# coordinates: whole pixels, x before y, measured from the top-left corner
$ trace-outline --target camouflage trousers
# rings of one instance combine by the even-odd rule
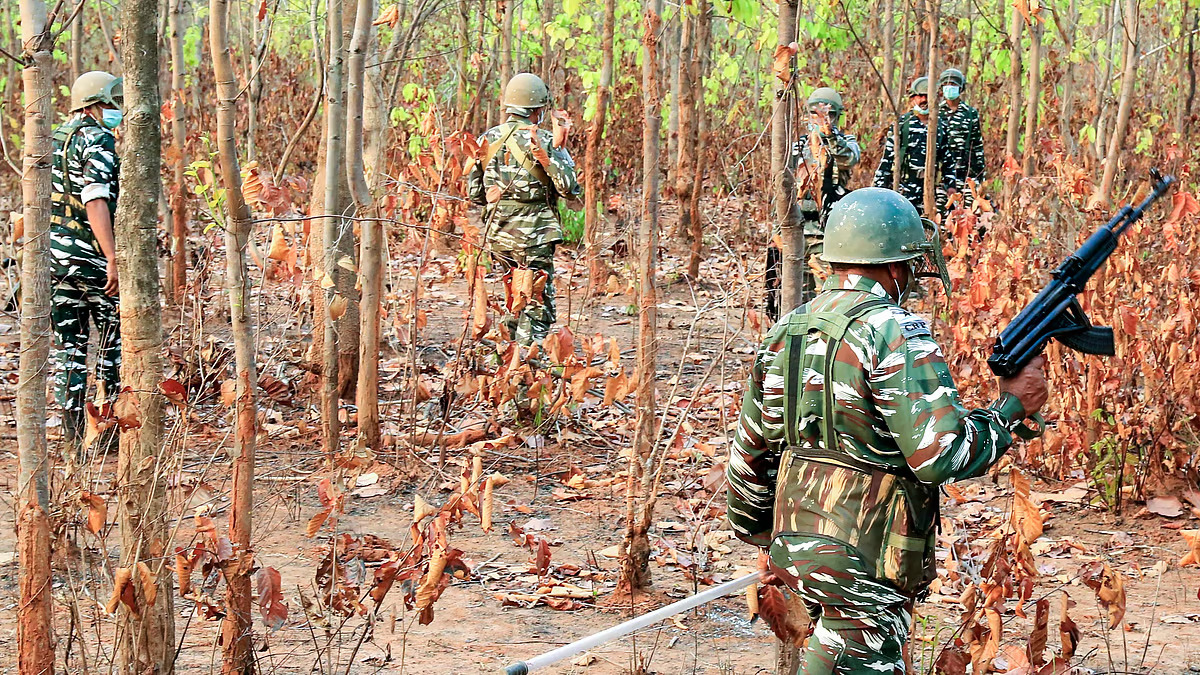
[[[798,536],[779,536],[770,549],[771,561],[778,575],[800,596],[815,623],[801,661],[803,675],[906,675],[903,648],[907,640],[911,622],[912,601],[889,584],[874,577],[853,547],[826,538]]]
[[[545,245],[507,249],[493,247],[491,251],[492,260],[503,273],[506,308],[514,307],[513,272],[517,269],[529,269],[545,275],[545,284],[540,293],[529,299],[517,313],[506,312],[500,321],[508,331],[511,338],[523,345],[541,342],[552,328],[556,320],[554,276],[554,254],[557,243]]]
[[[58,343],[55,353],[56,371],[56,397],[63,409],[64,436],[69,443],[82,438],[84,428],[87,387],[87,354],[91,323],[98,335],[99,352],[96,362],[96,377],[107,400],[114,400],[120,387],[119,375],[121,356],[120,326],[117,300],[103,292],[103,283],[78,276],[53,278],[51,317]]]

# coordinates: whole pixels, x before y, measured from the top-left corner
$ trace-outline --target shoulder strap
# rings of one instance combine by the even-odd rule
[[[826,451],[839,452],[840,446],[834,424],[834,389],[831,385],[835,358],[847,331],[854,321],[866,313],[874,309],[887,306],[890,302],[876,296],[864,302],[857,304],[844,314],[845,321],[840,327],[840,331],[836,336],[827,334],[830,339],[828,341],[824,367],[824,384],[823,439]]]
[[[517,127],[517,122],[509,122],[507,131],[502,136],[496,143],[490,145],[482,166],[485,171],[502,147],[504,147],[515,131]]]
[[[552,186],[549,176],[541,165],[522,149],[514,136],[510,134],[506,140],[505,146],[514,160],[525,170],[532,175],[549,191]],[[530,142],[534,144],[538,143],[536,129],[530,132]]]

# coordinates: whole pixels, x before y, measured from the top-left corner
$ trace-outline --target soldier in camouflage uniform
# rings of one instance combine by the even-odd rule
[[[816,278],[811,269],[820,256],[825,221],[832,206],[846,194],[853,167],[859,162],[861,150],[855,137],[842,131],[837,124],[844,109],[842,98],[838,91],[828,87],[814,89],[807,101],[809,116],[807,132],[791,147],[788,169],[796,176],[800,212],[804,222],[806,259],[804,298],[810,298],[816,290]],[[767,314],[772,323],[779,318],[779,280],[781,261],[780,249],[772,242],[767,251]]]
[[[512,338],[523,344],[541,341],[556,321],[553,257],[556,246],[563,238],[556,208],[557,197],[576,200],[581,191],[576,176],[574,162],[565,148],[555,147],[553,133],[536,127],[551,100],[548,88],[540,78],[530,73],[522,73],[513,77],[505,88],[503,104],[508,115],[505,122],[487,131],[479,142],[487,147],[485,159],[474,164],[468,174],[468,191],[472,200],[485,206],[484,215],[486,244],[493,260],[504,273],[506,307],[510,310],[502,320]],[[518,312],[514,313],[513,271],[519,268],[532,269],[537,273],[534,288],[543,288]]]
[[[969,178],[979,187],[986,178],[980,117],[978,110],[962,101],[962,94],[967,86],[964,74],[956,68],[948,68],[940,74],[939,83],[943,99],[939,107],[939,120],[944,120],[947,133],[948,172],[953,178],[952,189],[963,194],[963,206],[969,208],[974,200],[974,195],[967,182]]]
[[[892,135],[888,136],[881,162],[875,174],[873,183],[875,187],[892,188],[894,172],[900,173],[897,190],[915,206],[919,214],[923,214],[924,204],[924,187],[929,110],[928,103],[928,77],[919,77],[910,86],[909,97],[910,111],[901,116],[899,123],[900,143],[896,143]],[[939,172],[935,180],[936,203],[939,210],[943,209],[947,198],[946,186],[953,186],[953,175],[950,170],[946,128],[943,120],[939,118],[937,124],[935,169]]]
[[[63,410],[64,439],[70,448],[76,448],[83,434],[87,383],[87,356],[90,320],[98,334],[99,352],[96,362],[96,374],[102,399],[114,400],[118,392],[121,349],[117,298],[118,280],[112,222],[118,196],[119,163],[113,131],[121,122],[122,80],[108,73],[97,71],[82,74],[71,88],[71,117],[54,131],[53,188],[50,239],[52,286],[51,317],[58,340],[56,393]]]
[[[904,675],[904,652],[914,603],[935,576],[935,544],[939,516],[938,485],[980,475],[996,462],[1024,429],[1022,422],[1044,404],[1047,391],[1040,357],[1014,378],[1000,381],[1000,398],[984,409],[964,409],[944,358],[924,320],[900,307],[919,277],[938,276],[948,286],[936,225],[920,218],[906,198],[887,189],[867,188],[852,192],[832,209],[827,224],[823,257],[834,269],[818,297],[781,319],[767,335],[753,366],[728,467],[728,518],[738,537],[768,551],[759,563],[801,596],[816,624],[805,650],[803,674]]]

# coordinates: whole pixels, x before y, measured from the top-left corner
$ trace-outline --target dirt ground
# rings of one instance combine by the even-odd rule
[[[449,538],[471,567],[471,578],[454,581],[437,603],[432,624],[419,626],[395,589],[372,619],[357,617],[325,627],[305,617],[299,594],[312,594],[314,571],[334,535],[328,528],[311,539],[304,535],[308,520],[321,509],[315,485],[325,476],[313,415],[294,367],[301,348],[279,346],[303,336],[302,327],[286,313],[289,301],[276,296],[264,312],[265,372],[292,384],[292,405],[270,404],[257,461],[255,544],[259,564],[279,569],[290,616],[283,629],[267,634],[256,614],[256,648],[261,673],[497,673],[512,662],[537,655],[627,619],[631,608],[607,606],[619,566],[610,549],[621,540],[624,515],[622,481],[604,484],[623,470],[622,441],[631,415],[588,401],[577,410],[517,431],[522,442],[487,454],[485,472],[500,471],[512,480],[495,494],[494,528],[484,533],[472,515]],[[734,539],[710,507],[723,505],[721,475],[748,361],[756,343],[755,319],[744,307],[757,304],[761,261],[730,255],[714,256],[701,272],[706,284],[692,285],[678,275],[683,260],[668,254],[663,262],[664,292],[660,297],[659,404],[668,411],[667,434],[678,424],[683,430],[668,462],[651,535],[654,594],[631,610],[637,615],[752,570],[755,551]],[[1098,673],[1200,673],[1200,572],[1176,566],[1187,547],[1177,530],[1198,527],[1190,511],[1169,519],[1128,508],[1123,519],[1095,506],[1087,483],[1034,480],[1034,496],[1050,515],[1034,550],[1041,574],[1033,598],[1049,597],[1055,617],[1064,590],[1078,603],[1070,612],[1083,633],[1077,663]],[[743,596],[725,598],[542,672],[599,675],[631,672],[751,674],[772,672],[775,639],[762,620],[750,623]],[[82,531],[78,506],[66,512],[68,549],[59,551],[55,591],[59,664],[64,673],[109,672],[114,619],[104,613],[119,548],[115,529],[100,539]],[[397,446],[366,469],[337,524],[337,533],[378,536],[395,547],[407,540],[415,496],[439,506],[457,483],[464,456],[452,450],[445,471],[435,471],[436,450]],[[195,404],[188,437],[172,426],[182,460],[171,494],[180,546],[193,537],[192,508],[206,502],[220,524],[227,502],[227,424],[215,395]],[[13,529],[16,454],[12,406],[18,351],[15,326],[7,318],[0,323],[0,493],[4,498],[0,543],[0,672],[15,672],[16,566]],[[428,317],[418,357],[431,373],[443,365],[462,326],[465,287],[450,276],[419,281],[411,275],[412,259],[395,259],[393,294],[419,283]],[[579,336],[615,337],[623,350],[631,348],[634,328],[626,293],[581,303],[583,275],[568,248],[559,254],[559,313]],[[959,485],[958,499],[945,498],[943,539],[981,546],[1007,521],[1012,491],[1005,472]],[[208,672],[219,665],[218,622],[203,620],[192,601],[175,598],[180,672]],[[959,613],[956,587],[949,583],[920,607],[914,643],[919,672],[928,672],[934,654],[952,637]],[[533,572],[530,551],[513,544],[510,524],[551,541],[550,578],[592,592],[564,611],[523,601],[547,583]],[[1104,612],[1077,576],[1081,565],[1101,559],[1125,575],[1128,604],[1121,628],[1107,632]],[[403,356],[388,353],[383,361],[386,433],[401,434],[408,413],[398,374]],[[1004,643],[1023,651],[1031,625],[1007,605]],[[110,487],[116,454],[96,457],[89,474],[98,495]],[[78,606],[87,666],[68,609]],[[370,578],[374,564],[359,562],[347,572]],[[210,321],[191,312],[180,327]],[[495,417],[489,410],[468,408],[461,414]],[[1051,621],[1051,649],[1058,648],[1056,623]],[[418,406],[417,415],[436,416],[437,411]],[[450,257],[433,266],[452,267]]]

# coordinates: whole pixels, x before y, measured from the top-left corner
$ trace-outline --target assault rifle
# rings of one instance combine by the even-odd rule
[[[1023,309],[998,337],[988,361],[991,370],[999,377],[1013,377],[1041,352],[1052,338],[1069,348],[1086,354],[1111,355],[1115,353],[1113,328],[1092,325],[1080,304],[1077,297],[1091,277],[1114,251],[1122,234],[1157,200],[1164,196],[1176,180],[1171,176],[1164,177],[1154,168],[1150,173],[1153,184],[1151,193],[1135,208],[1127,204],[1104,226],[1092,235],[1052,273],[1052,279],[1030,304]]]

